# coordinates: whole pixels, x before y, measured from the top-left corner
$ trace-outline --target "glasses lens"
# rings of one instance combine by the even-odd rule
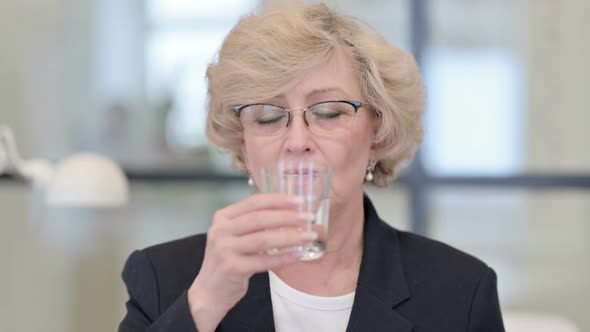
[[[322,131],[326,132],[342,130],[347,128],[352,121],[355,115],[355,107],[349,103],[343,102],[323,102],[315,105],[309,108],[306,113],[307,121],[312,130]]]
[[[244,129],[256,135],[266,136],[275,134],[286,127],[288,120],[288,111],[282,108],[276,106],[263,104],[259,104],[257,105],[251,105],[244,108],[240,111],[240,116]]]

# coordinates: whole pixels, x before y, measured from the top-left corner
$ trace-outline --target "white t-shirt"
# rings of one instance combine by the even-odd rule
[[[285,283],[276,275],[271,271],[269,271],[269,278],[270,284],[272,305],[276,332],[315,332],[324,331],[345,332],[348,323],[353,303],[355,292],[341,296],[333,297],[326,297],[316,296],[301,292],[291,287]]]

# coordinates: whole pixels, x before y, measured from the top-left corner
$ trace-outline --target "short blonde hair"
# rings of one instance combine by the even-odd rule
[[[404,161],[411,159],[422,140],[423,133],[421,118],[425,98],[421,76],[413,57],[388,43],[381,34],[359,19],[337,13],[324,4],[309,5],[298,3],[263,10],[259,15],[252,14],[242,18],[226,37],[216,59],[208,67],[208,112],[206,133],[210,141],[219,148],[232,154],[234,167],[240,170],[246,170],[242,153],[243,129],[232,107],[271,98],[284,92],[294,85],[303,74],[339,49],[349,54],[357,73],[363,98],[381,118],[381,123],[374,140],[379,150],[373,183],[380,186],[386,186],[388,182],[396,177],[399,166]]]

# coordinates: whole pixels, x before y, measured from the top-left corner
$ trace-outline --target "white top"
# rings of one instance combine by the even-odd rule
[[[345,331],[348,323],[353,303],[355,292],[341,296],[331,297],[316,296],[301,292],[291,287],[285,283],[276,275],[272,271],[268,271],[269,277],[274,321],[276,332],[307,332],[332,331],[336,332]]]

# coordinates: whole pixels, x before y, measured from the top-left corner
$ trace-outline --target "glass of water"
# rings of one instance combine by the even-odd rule
[[[261,169],[260,190],[264,192],[277,192],[301,197],[301,203],[298,208],[300,212],[306,212],[316,217],[306,223],[302,231],[315,231],[318,235],[318,239],[307,244],[290,248],[269,250],[269,254],[275,254],[285,250],[293,250],[298,252],[301,260],[313,260],[322,256],[325,252],[328,235],[328,229],[330,198],[330,188],[332,171],[328,164],[322,161],[303,159],[281,159],[276,164]]]

